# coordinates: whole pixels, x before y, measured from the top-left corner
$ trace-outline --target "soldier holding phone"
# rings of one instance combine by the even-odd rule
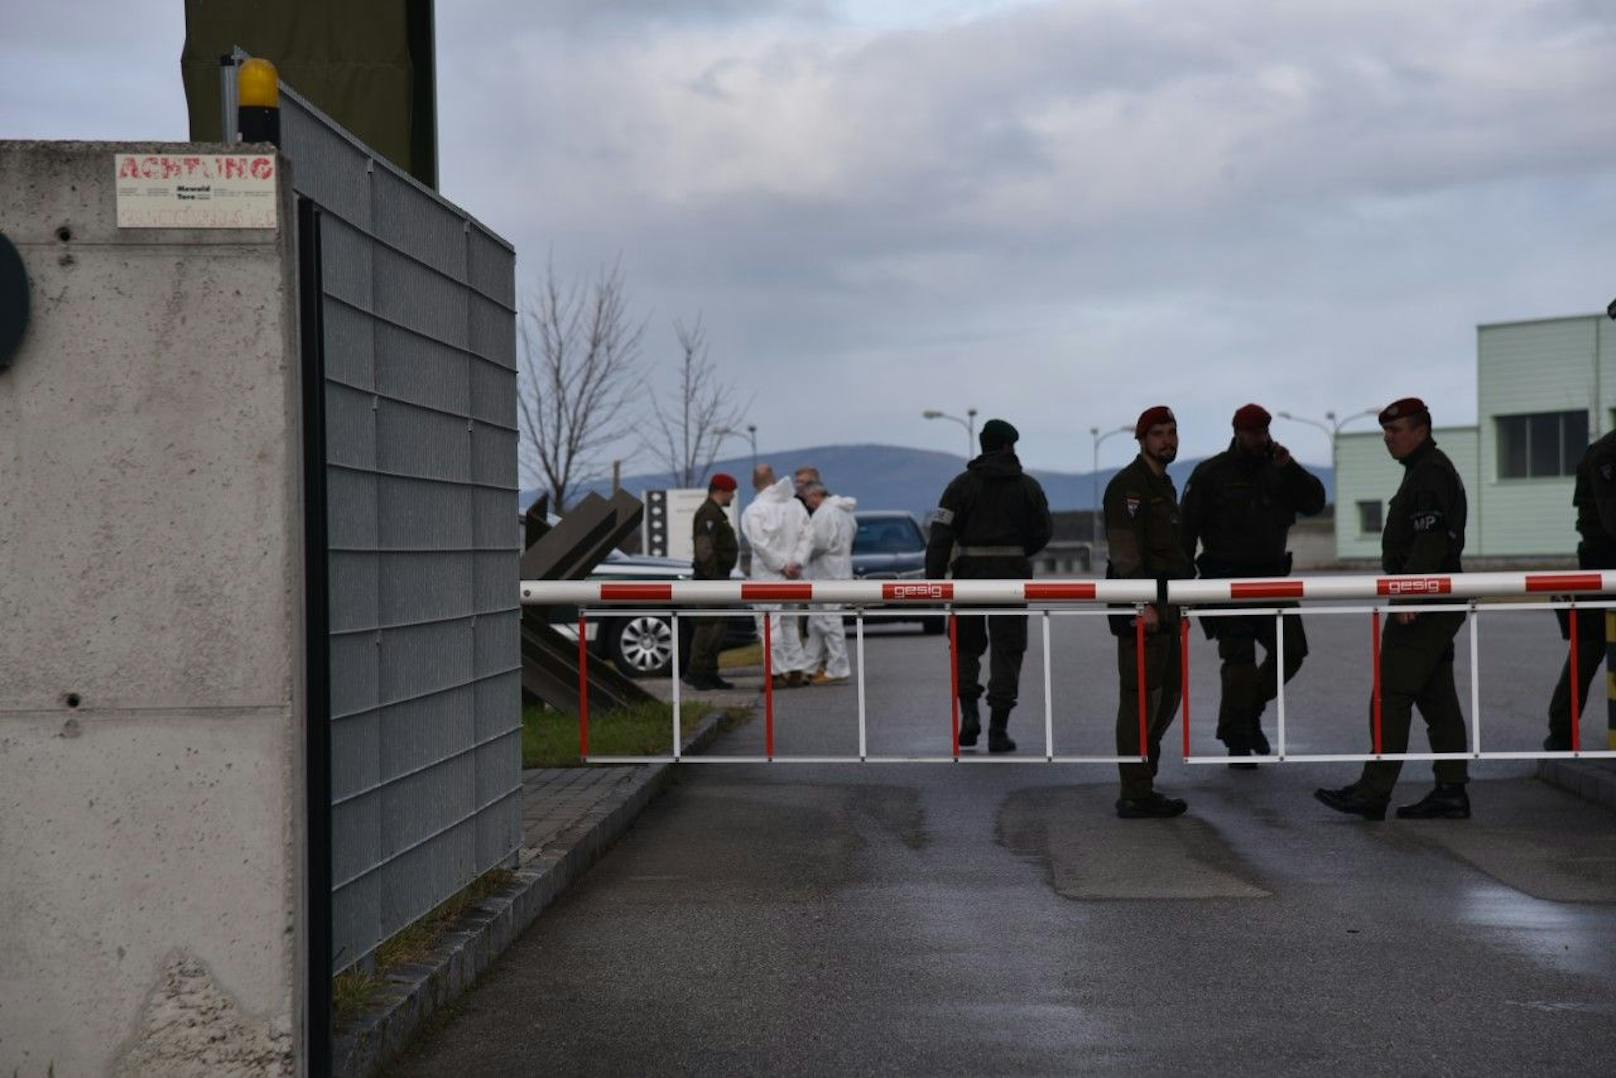
[[[1292,560],[1287,548],[1288,532],[1298,516],[1319,514],[1326,502],[1324,485],[1269,436],[1270,414],[1254,402],[1238,409],[1232,418],[1233,437],[1228,449],[1201,462],[1188,480],[1182,505],[1183,531],[1187,552],[1204,578],[1276,577],[1290,574]],[[1259,722],[1263,709],[1277,695],[1276,620],[1271,614],[1204,618],[1201,623],[1208,637],[1217,640],[1221,662],[1222,697],[1217,732],[1232,757],[1270,754],[1271,748]],[[1283,616],[1284,679],[1288,682],[1301,666],[1308,649],[1300,615]],[[1266,655],[1259,666],[1255,654],[1260,643]],[[1235,761],[1231,767],[1255,767]]]

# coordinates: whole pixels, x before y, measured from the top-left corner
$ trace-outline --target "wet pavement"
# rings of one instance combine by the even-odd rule
[[[1477,764],[1471,821],[1369,823],[1331,813],[1310,799],[1313,786],[1348,782],[1355,765],[1288,764],[1247,772],[1178,763],[1175,729],[1161,785],[1190,801],[1189,815],[1173,821],[1120,821],[1112,814],[1116,772],[1106,765],[690,765],[612,853],[538,921],[446,1023],[399,1064],[399,1074],[626,1073],[1267,1073],[1349,1067],[1375,1073],[1616,1072],[1616,815],[1532,779],[1530,761]],[[911,632],[872,629],[867,640],[870,751],[925,755],[948,751],[947,643]],[[1314,655],[1294,685],[1287,721],[1293,751],[1359,751],[1366,738],[1368,619],[1312,619]],[[1561,655],[1548,614],[1487,615],[1482,622],[1484,737],[1491,747],[1527,748],[1542,735],[1542,711]],[[1105,753],[1115,708],[1114,654],[1099,622],[1057,619],[1052,649],[1057,752]],[[787,691],[776,696],[776,751],[810,753],[857,751],[857,691],[852,686]],[[1192,703],[1195,751],[1214,753],[1216,650],[1196,633]],[[1041,647],[1036,623],[1014,732],[1025,755],[1042,754]],[[722,737],[713,753],[750,754],[762,748],[760,717]],[[1428,764],[1408,764],[1397,801],[1416,799],[1430,782]],[[1603,741],[1603,709],[1582,726],[1590,741]]]

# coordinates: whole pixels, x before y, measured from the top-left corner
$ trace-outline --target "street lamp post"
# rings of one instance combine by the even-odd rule
[[[713,432],[721,437],[735,436],[744,437],[748,440],[750,446],[752,471],[755,473],[757,466],[757,446],[756,437],[757,425],[748,423],[744,431],[726,427],[716,428]]]
[[[968,442],[967,462],[975,456],[976,450],[975,419],[978,411],[974,406],[967,410],[967,420],[936,410],[929,409],[922,412],[922,417],[929,420],[934,419],[946,419],[959,424],[967,430]]]
[[[1343,427],[1355,420],[1364,417],[1378,415],[1380,409],[1370,408],[1339,419],[1334,411],[1327,411],[1323,421],[1282,411],[1275,413],[1280,418],[1312,426],[1323,431],[1330,440],[1332,477],[1337,486],[1336,512],[1340,514],[1339,497],[1339,477],[1337,443],[1339,434]]]
[[[1357,419],[1378,414],[1378,409],[1370,408],[1339,419],[1334,411],[1326,411],[1324,422],[1284,411],[1276,412],[1277,417],[1291,421],[1310,425],[1324,432],[1331,442],[1332,454],[1332,467],[1334,466],[1335,442],[1342,428]]]
[[[1116,434],[1133,432],[1133,427],[1123,426],[1102,433],[1097,427],[1091,427],[1090,431],[1093,442],[1093,464],[1091,473],[1093,526],[1091,540],[1091,549],[1098,549],[1102,530],[1102,509],[1100,502],[1098,480],[1098,455],[1100,445],[1108,438]]]

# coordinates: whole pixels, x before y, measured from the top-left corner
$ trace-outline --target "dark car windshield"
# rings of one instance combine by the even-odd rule
[[[853,555],[876,554],[897,554],[923,551],[925,547],[923,536],[913,520],[903,516],[866,518],[858,520],[853,549]]]

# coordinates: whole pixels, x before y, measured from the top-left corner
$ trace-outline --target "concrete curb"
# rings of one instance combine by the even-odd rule
[[[1538,779],[1583,799],[1616,810],[1616,766],[1609,761],[1595,761],[1568,759],[1551,759],[1539,761],[1537,773]]]
[[[455,929],[443,935],[427,961],[394,969],[386,976],[387,987],[370,1012],[333,1039],[331,1073],[338,1078],[367,1078],[400,1054],[431,1017],[463,994],[566,888],[598,860],[628,830],[637,816],[671,783],[674,764],[650,765],[625,786],[626,797],[597,806],[576,826],[560,835],[555,843],[517,870],[515,882],[466,911]],[[709,717],[685,741],[684,752],[694,754],[707,750],[716,739],[726,717],[721,713]]]

